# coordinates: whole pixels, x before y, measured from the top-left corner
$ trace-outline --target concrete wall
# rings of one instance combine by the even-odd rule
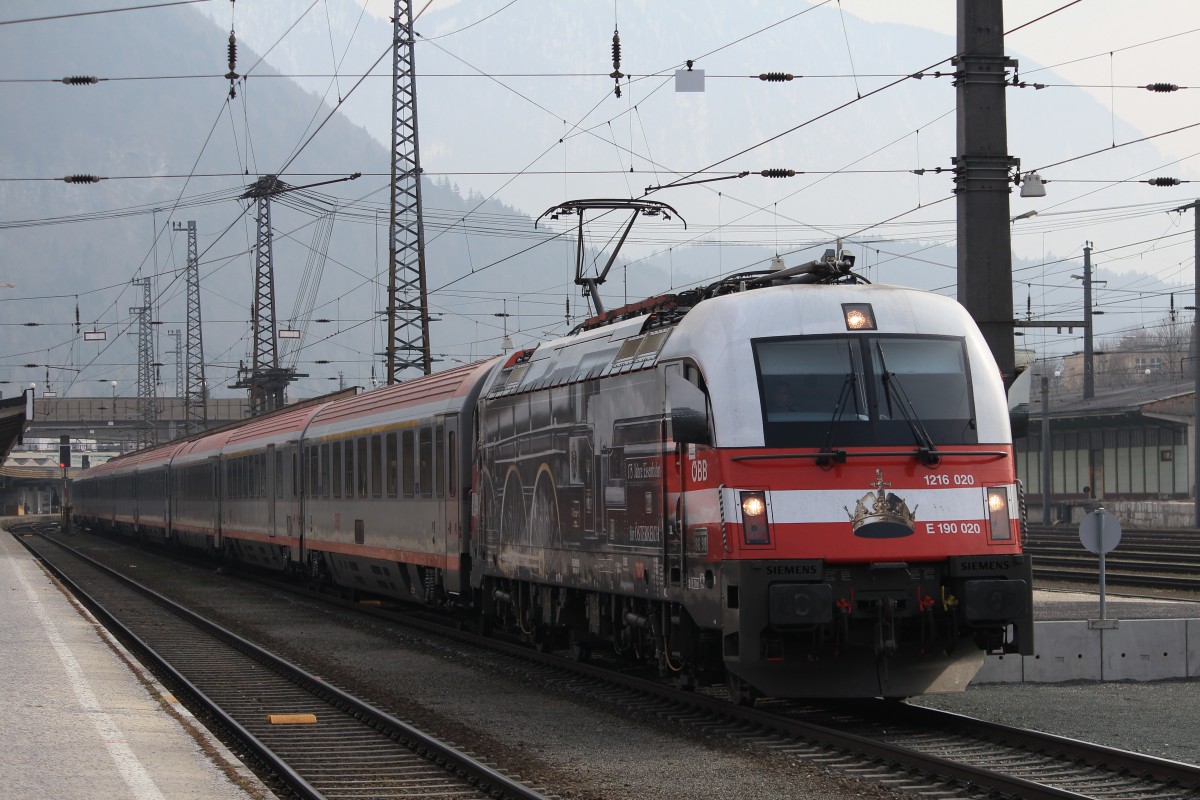
[[[1116,515],[1123,528],[1179,529],[1195,527],[1195,503],[1191,501],[1148,500],[1144,501],[1071,501],[1067,503],[1055,503],[1052,508],[1051,520],[1060,521],[1060,512],[1065,509],[1070,518],[1070,524],[1078,525],[1089,512],[1101,506]],[[1030,504],[1027,513],[1028,519],[1036,525],[1042,518],[1040,505]]]
[[[1048,683],[1077,680],[1098,681],[1140,681],[1200,677],[1200,619],[1147,619],[1143,620],[1069,621],[1035,622],[1035,654],[1030,656],[1009,655],[989,656],[973,683],[1039,682]]]

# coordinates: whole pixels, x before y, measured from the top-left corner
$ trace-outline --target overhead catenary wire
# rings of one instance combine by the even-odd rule
[[[469,231],[474,236],[474,231],[464,222],[461,227],[465,230]],[[728,223],[722,226],[724,230],[729,230],[733,227]],[[535,174],[533,173],[526,173],[529,174]],[[503,233],[498,235],[504,235]]]

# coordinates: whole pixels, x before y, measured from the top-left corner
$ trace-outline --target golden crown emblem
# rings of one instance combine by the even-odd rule
[[[844,507],[850,518],[854,535],[866,538],[897,538],[910,535],[914,532],[917,506],[910,510],[905,500],[893,493],[884,491],[892,485],[883,481],[882,469],[877,469],[877,482],[868,485],[876,488],[875,492],[869,492],[857,501],[855,510],[852,514],[848,508]]]

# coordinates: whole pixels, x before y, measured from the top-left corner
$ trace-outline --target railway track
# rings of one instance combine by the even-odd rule
[[[1194,591],[1200,591],[1200,531],[1158,530],[1123,531],[1120,545],[1105,556],[1106,582],[1110,585]],[[1033,556],[1034,577],[1050,580],[1082,582],[1094,585],[1098,575],[1098,556],[1085,550],[1078,539],[1078,526],[1040,527],[1030,526],[1025,550]]]
[[[254,756],[252,762],[278,793],[313,800],[344,798],[404,798],[545,800],[545,796],[452,745],[439,740],[367,704],[54,539],[31,533],[17,536],[116,636],[154,671],[201,720]]]
[[[1056,736],[1012,728],[954,714],[897,703],[869,703],[806,705],[788,701],[762,701],[756,709],[733,706],[722,691],[681,691],[637,675],[625,674],[604,663],[578,664],[552,654],[540,654],[525,646],[447,629],[444,622],[341,603],[362,613],[376,615],[421,631],[423,645],[460,660],[577,697],[610,711],[662,720],[705,736],[835,769],[913,795],[932,798],[957,797],[1072,798],[1095,797],[1144,798],[1200,798],[1200,768]]]

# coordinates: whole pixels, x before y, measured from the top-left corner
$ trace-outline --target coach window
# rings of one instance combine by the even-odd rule
[[[310,498],[318,498],[319,476],[318,448],[314,446],[307,448],[308,472],[309,476],[308,485],[308,491]]]
[[[341,498],[342,494],[343,461],[342,456],[343,443],[340,441],[334,441],[331,446],[332,454],[332,496],[335,498]]]
[[[433,455],[432,432],[431,428],[427,426],[420,429],[419,437],[419,455],[420,467],[419,490],[422,497],[431,497],[433,493]]]
[[[370,453],[371,473],[370,477],[371,493],[371,497],[379,499],[382,495],[382,485],[383,481],[382,458],[383,454],[382,439],[380,435],[377,434],[370,437]]]
[[[398,460],[397,433],[393,432],[386,434],[386,451],[385,455],[387,468],[386,475],[386,492],[388,497],[393,498],[397,496],[398,484]]]
[[[274,495],[276,499],[283,499],[283,487],[284,483],[283,478],[284,460],[282,451],[276,450],[274,453],[274,470],[275,474],[274,479]]]
[[[356,497],[367,497],[367,493],[369,476],[369,469],[368,446],[366,437],[359,437],[356,442]]]
[[[319,444],[318,455],[318,497],[328,499],[330,495],[330,456],[328,443]]]
[[[405,430],[402,434],[401,475],[404,497],[413,497],[415,493],[415,485],[417,474],[414,468],[415,453],[414,434],[412,430]]]
[[[353,440],[343,440],[344,454],[344,497],[351,498],[354,496],[354,445]]]
[[[457,464],[456,441],[456,436],[454,431],[449,431],[447,438],[447,445],[446,454],[447,472],[448,490],[449,496],[455,497],[457,488],[457,478],[456,474]]]
[[[291,495],[293,499],[298,499],[300,495],[300,481],[301,471],[299,467],[299,449],[292,453],[291,463],[292,469],[292,493]]]
[[[259,477],[260,497],[266,499],[269,495],[269,491],[270,485],[268,481],[267,458],[267,453],[263,452],[257,456],[259,463]]]
[[[445,496],[445,466],[444,451],[443,447],[444,443],[444,430],[441,424],[435,426],[434,433],[434,446],[433,450],[436,461],[434,466],[435,478],[435,495],[440,498]]]

